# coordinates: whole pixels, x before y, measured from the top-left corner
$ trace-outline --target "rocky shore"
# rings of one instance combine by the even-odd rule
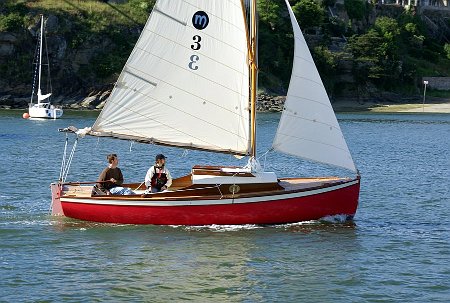
[[[422,112],[445,113],[450,113],[450,99],[428,97],[425,104],[418,98],[413,98],[402,100],[395,102],[387,100],[371,99],[360,99],[347,97],[349,98],[336,99],[331,103],[336,112],[361,112],[365,111],[382,112]],[[110,94],[113,86],[109,85],[94,90],[85,97],[80,95],[66,96],[67,97],[59,96],[55,97],[51,100],[52,104],[61,106],[65,109],[80,110],[101,110]],[[257,104],[257,112],[282,112],[286,96],[273,96],[266,94],[259,94]],[[4,95],[0,97],[0,109],[27,109],[30,97]]]
[[[83,110],[101,110],[110,94],[112,89],[112,85],[109,87],[103,87],[89,93],[87,97],[77,96],[55,97],[51,100],[52,104],[61,106],[66,109]],[[265,94],[258,94],[257,111],[264,112],[281,112],[283,108],[286,96],[272,96]],[[27,109],[30,101],[30,97],[20,97],[9,95],[0,96],[0,108],[7,109]]]

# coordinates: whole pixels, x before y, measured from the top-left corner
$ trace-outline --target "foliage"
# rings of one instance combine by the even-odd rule
[[[259,13],[260,22],[266,23],[277,23],[281,16],[280,15],[280,4],[275,1],[258,1]]]
[[[289,19],[283,16],[284,4],[284,0],[275,0],[271,1],[263,0],[258,0],[259,10],[259,56],[258,60],[259,70],[259,85],[269,89],[270,91],[278,93],[284,93],[291,73],[291,68],[293,57],[293,42],[292,27]]]
[[[331,6],[331,7],[335,5],[336,1],[337,0],[322,0],[322,6],[326,7]]]
[[[12,1],[6,1],[0,5],[0,32],[4,32],[11,31],[18,29],[23,28],[25,19],[24,17],[27,12],[27,9],[24,3]]]
[[[321,26],[323,22],[325,17],[325,13],[324,8],[319,5],[318,3],[313,0],[301,0],[295,4],[292,8],[295,15],[300,24],[301,28],[306,29],[317,26]]]
[[[330,17],[327,26],[328,24],[328,29],[329,33],[333,36],[342,36],[346,34],[347,30],[347,24],[342,20],[335,16],[336,17]]]
[[[334,91],[335,81],[336,77],[329,75],[336,75],[337,69],[338,54],[333,53],[329,49],[324,46],[318,46],[313,49],[312,54],[316,65],[326,88],[328,92]]]
[[[448,43],[447,42],[444,46],[444,50],[447,58],[450,59],[450,44]]]
[[[338,53],[341,49],[330,51],[329,47],[333,37],[349,36],[352,29],[348,23],[336,17],[328,17],[325,7],[334,5],[335,0],[289,0],[303,31],[316,34],[313,44],[309,44],[315,61],[325,85],[329,91],[338,91],[343,85],[336,85],[341,71],[338,64],[342,55],[346,58],[345,69],[350,68],[349,62],[353,61],[353,74],[357,86],[373,84],[385,89],[396,90],[405,82],[412,86],[420,76],[448,76],[450,69],[450,44],[443,44],[431,38],[427,33],[426,27],[419,16],[410,11],[405,11],[394,18],[378,17],[372,25],[366,25],[372,18],[367,18],[371,5],[364,0],[345,0],[344,5],[350,18],[354,21],[360,20],[357,31],[363,34],[351,36],[348,43],[347,54]],[[66,57],[71,58],[85,53],[89,64],[72,65],[68,63],[68,70],[74,82],[100,84],[106,81],[113,81],[122,68],[156,0],[101,1],[95,0],[79,0],[75,1],[47,0],[32,1],[18,0],[0,0],[0,31],[14,32],[21,39],[15,46],[15,52],[7,58],[0,60],[1,75],[10,81],[29,82],[31,61],[30,51],[33,47],[34,39],[26,29],[35,27],[38,14],[57,16],[58,22],[57,32],[52,34],[67,43]],[[274,93],[284,94],[290,77],[293,57],[293,39],[292,28],[287,12],[284,0],[258,0],[259,18],[259,85]],[[16,62],[13,66],[4,62]],[[349,86],[356,85],[350,81]]]
[[[366,2],[362,0],[344,0],[344,6],[350,19],[358,20],[362,20],[365,16],[367,12]]]
[[[0,32],[4,32],[11,31],[22,26],[23,24],[23,17],[16,13],[10,13],[12,14],[4,15],[0,15]]]

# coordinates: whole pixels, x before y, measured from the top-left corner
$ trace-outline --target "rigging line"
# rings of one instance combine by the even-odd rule
[[[50,70],[50,65],[48,49],[47,36],[46,38],[45,30],[43,34],[43,35],[45,43],[46,56],[47,60],[47,64],[43,64],[48,66],[47,71],[47,93],[48,91],[52,92],[52,86]],[[52,97],[51,97],[52,100],[54,98]],[[49,100],[50,101],[50,97]]]
[[[259,160],[264,156],[270,151],[273,149],[269,149],[261,155],[256,158],[256,160]]]
[[[145,180],[137,186],[134,190],[135,191],[139,189],[145,182]]]
[[[187,22],[185,22],[181,20],[179,20],[172,16],[166,13],[161,10],[155,5],[155,8],[154,6],[153,11],[159,13],[164,16],[184,26],[187,26]]]
[[[65,144],[64,148],[63,157],[61,165],[60,173],[59,177],[59,181],[62,181],[63,171],[64,173],[64,168],[66,164],[67,147],[68,145],[68,135],[66,132]]]
[[[65,176],[63,176],[63,178],[62,182],[65,182],[66,179],[70,168],[76,148],[78,141],[79,137],[77,135],[77,137],[72,148],[71,155],[70,153],[69,159],[66,166],[65,172]]]

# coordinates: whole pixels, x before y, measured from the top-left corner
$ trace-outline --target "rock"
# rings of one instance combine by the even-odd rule
[[[59,22],[58,17],[57,17],[54,15],[49,15],[47,19],[45,21],[44,19],[45,25],[45,32],[50,34],[53,33],[57,33],[59,30]],[[45,20],[45,17],[44,18]]]
[[[5,57],[9,56],[13,54],[15,50],[15,44],[18,40],[17,37],[10,33],[4,32],[6,33],[0,33],[0,57]]]
[[[13,44],[17,42],[18,41],[17,37],[13,34],[8,32],[0,32],[0,43],[3,42],[5,42]]]
[[[14,53],[14,45],[0,42],[0,57],[4,57],[9,56]]]
[[[67,47],[67,42],[64,37],[60,36],[53,36],[48,38],[48,44],[49,56],[53,55],[55,57],[59,60],[63,60],[65,58]]]
[[[280,112],[283,110],[284,104],[286,97],[284,96],[270,96],[266,94],[261,94],[257,96],[257,99],[256,110],[262,112]]]
[[[81,102],[80,106],[85,108],[89,108],[91,107],[91,103],[94,103],[96,101],[97,97],[98,96],[91,96],[86,98]]]

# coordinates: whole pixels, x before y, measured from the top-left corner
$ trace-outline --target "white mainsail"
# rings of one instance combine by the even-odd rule
[[[139,39],[126,64],[104,108],[92,128],[91,134],[99,136],[109,136],[167,145],[246,155],[249,151],[249,87],[248,44],[245,20],[241,0],[186,0],[182,1],[158,0]]]
[[[293,29],[295,42],[294,51],[294,61],[291,78],[283,112],[273,144],[273,148],[278,151],[306,159],[345,168],[356,172],[355,166],[321,79],[312,57],[289,2],[285,0],[288,8]]]

